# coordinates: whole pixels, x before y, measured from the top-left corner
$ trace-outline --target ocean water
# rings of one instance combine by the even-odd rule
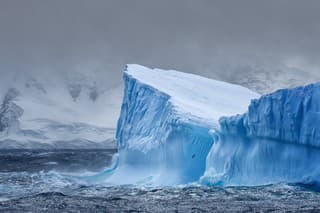
[[[281,183],[272,185],[253,187],[209,187],[194,185],[190,185],[170,187],[147,187],[130,185],[122,186],[113,186],[86,181],[86,178],[105,170],[110,166],[116,150],[27,150],[1,150],[0,155],[0,212],[265,212],[269,211],[282,212],[288,211],[299,212],[320,212],[320,192],[311,185],[289,184]]]

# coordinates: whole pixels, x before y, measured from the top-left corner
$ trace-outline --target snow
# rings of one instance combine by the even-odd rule
[[[241,86],[211,79],[199,76],[193,74],[189,74],[172,70],[151,69],[138,65],[128,65],[127,67],[126,74],[142,83],[154,88],[169,96],[170,96],[170,101],[173,105],[178,113],[187,114],[187,118],[205,124],[209,124],[217,127],[218,121],[221,116],[233,115],[245,112],[251,99],[259,97],[258,94],[248,89]]]
[[[113,183],[130,184],[134,183],[155,184],[162,184],[166,185],[184,183],[198,180],[205,170],[206,157],[214,141],[211,130],[219,127],[219,117],[245,112],[252,98],[256,98],[260,95],[240,86],[217,81],[194,75],[171,70],[150,69],[139,65],[128,65],[124,73],[125,91],[116,136],[119,153],[119,165],[113,175],[107,181]]]

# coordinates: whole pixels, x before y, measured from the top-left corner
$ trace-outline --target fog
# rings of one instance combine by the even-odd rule
[[[138,0],[132,1],[114,0],[0,0],[0,71],[2,75],[29,73],[51,75],[64,75],[74,71],[84,73],[103,73],[105,83],[111,87],[121,83],[122,71],[127,63],[136,63],[152,67],[178,70],[195,73],[215,78],[228,79],[235,74],[242,76],[236,67],[247,66],[259,67],[254,71],[260,74],[267,71],[277,76],[280,69],[284,67],[302,70],[308,74],[312,74],[314,81],[320,80],[318,73],[320,62],[320,1],[314,0],[303,1],[293,0],[270,0],[266,1],[246,0],[242,1],[186,0]]]

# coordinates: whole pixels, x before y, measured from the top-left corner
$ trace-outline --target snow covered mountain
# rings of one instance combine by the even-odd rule
[[[121,102],[121,86],[117,86],[109,88],[99,82],[99,76],[94,77],[90,77],[76,73],[69,76],[28,75],[16,76],[7,81],[8,85],[1,90],[0,115],[0,148],[4,149],[17,148],[105,148],[114,147],[114,140],[115,126],[119,111],[118,107]]]
[[[106,182],[121,184],[128,184],[133,183],[161,185],[181,184],[193,182],[208,185],[257,185],[281,182],[317,182],[320,176],[318,163],[320,159],[319,140],[319,110],[320,84],[315,84],[303,87],[281,90],[263,97],[243,87],[213,80],[190,74],[156,69],[150,69],[137,65],[129,65],[124,73],[125,91],[116,137],[119,151],[116,167],[111,171],[106,171],[103,175],[108,176]]]

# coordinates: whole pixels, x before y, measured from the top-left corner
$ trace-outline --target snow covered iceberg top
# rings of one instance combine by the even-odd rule
[[[116,138],[119,155],[118,166],[115,173],[108,181],[122,184],[143,183],[147,184],[166,185],[186,183],[198,180],[204,174],[207,155],[214,141],[211,133],[219,127],[219,120],[221,116],[228,116],[245,112],[252,98],[258,97],[259,95],[243,87],[213,80],[198,76],[170,70],[151,69],[137,65],[128,65],[124,73],[124,81],[125,87],[120,116],[118,121]]]
[[[175,109],[175,114],[180,115],[180,119],[187,119],[193,122],[198,122],[205,125],[209,125],[212,127],[219,128],[219,118],[222,116],[229,116],[245,112],[251,99],[260,97],[258,94],[248,89],[241,86],[224,82],[218,81],[195,75],[171,70],[152,69],[139,65],[131,64],[126,66],[125,75],[137,80],[141,83],[150,86],[154,89],[169,96],[169,100]]]

